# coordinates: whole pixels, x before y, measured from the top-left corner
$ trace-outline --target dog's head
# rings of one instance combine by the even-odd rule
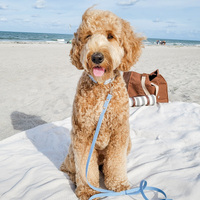
[[[126,21],[120,18],[111,12],[107,11],[95,10],[91,8],[86,10],[82,17],[82,22],[74,35],[74,39],[72,41],[72,48],[70,52],[72,63],[74,65],[79,69],[85,69],[88,73],[92,75],[94,79],[98,82],[103,82],[108,79],[113,77],[113,71],[117,69],[123,71],[129,71],[131,67],[135,64],[139,57],[141,53],[141,48],[143,47],[143,43],[144,37],[141,37],[134,33],[128,21]]]

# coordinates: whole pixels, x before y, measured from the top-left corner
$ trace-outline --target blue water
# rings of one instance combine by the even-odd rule
[[[71,34],[63,34],[45,33],[37,33],[19,32],[10,32],[0,31],[0,41],[8,41],[21,42],[19,41],[26,42],[40,42],[53,41],[57,41],[59,39],[64,39],[65,43],[73,38],[73,35]]]
[[[168,39],[164,39],[156,38],[158,39],[148,38],[146,42],[145,40],[144,43],[147,45],[157,45],[157,40],[161,41],[165,41],[167,46],[200,46],[200,41],[188,40],[182,40]]]
[[[52,41],[56,41],[60,39],[65,42],[65,43],[73,38],[73,34],[63,34],[45,33],[37,33],[19,32],[10,32],[0,31],[0,41],[4,41],[23,42],[41,42]],[[144,40],[145,45],[157,45],[156,41],[158,40],[161,41],[166,41],[166,45],[169,46],[200,46],[200,41],[186,40],[165,39],[157,38],[148,38],[145,42]]]

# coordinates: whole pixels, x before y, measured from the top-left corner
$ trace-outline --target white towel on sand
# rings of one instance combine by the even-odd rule
[[[160,104],[156,106],[151,106],[135,108],[131,108],[130,113],[132,148],[127,160],[127,167],[128,177],[132,187],[138,187],[141,180],[145,179],[148,183],[148,186],[152,186],[160,188],[166,193],[168,197],[177,200],[197,200],[200,196],[200,105],[192,103],[175,102],[166,104]],[[60,200],[72,200],[77,199],[75,193],[75,187],[69,179],[63,172],[59,171],[59,167],[67,154],[70,141],[71,118],[58,122],[45,124],[15,135],[0,142],[0,200],[39,200],[43,199]],[[138,196],[108,197],[105,199],[143,199],[139,194]],[[151,199],[163,198],[163,196],[154,192],[147,192],[146,195]]]

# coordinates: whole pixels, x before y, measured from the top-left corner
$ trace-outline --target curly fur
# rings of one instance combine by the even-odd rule
[[[130,186],[127,178],[126,165],[127,156],[131,148],[131,144],[129,132],[129,113],[128,94],[126,90],[124,81],[119,71],[128,71],[136,62],[141,54],[142,42],[143,38],[134,33],[129,23],[108,11],[95,10],[90,8],[82,15],[82,22],[74,36],[72,43],[72,48],[70,52],[71,62],[79,69],[85,69],[78,84],[73,106],[72,122],[71,141],[68,154],[61,166],[61,170],[67,173],[77,187],[75,192],[78,198],[82,200],[87,200],[91,196],[97,192],[92,190],[87,184],[85,174],[86,163],[92,141],[100,114],[105,100],[110,90],[110,84],[97,84],[103,82],[110,78],[114,78],[112,85],[112,98],[105,114],[89,167],[88,176],[89,182],[96,187],[99,187],[99,165],[103,163],[103,169],[105,186],[111,190],[118,191],[127,190]],[[92,62],[91,55],[96,52],[101,52],[104,56],[104,61],[99,65],[106,70],[102,77],[96,77],[93,73],[93,69],[96,64]],[[98,83],[94,83],[87,74],[91,74]]]

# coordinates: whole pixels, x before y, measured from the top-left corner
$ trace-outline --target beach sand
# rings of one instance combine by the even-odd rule
[[[30,43],[20,44],[8,42],[2,42],[0,45],[0,98],[0,140],[1,140],[17,133],[37,126],[44,123],[62,120],[70,116],[72,111],[72,105],[77,83],[82,71],[78,70],[70,62],[69,55],[71,44],[60,44]],[[150,73],[159,68],[159,70],[166,80],[168,84],[169,98],[170,101],[194,102],[200,104],[200,47],[180,47],[158,46],[146,46],[139,61],[131,70],[143,73]]]

